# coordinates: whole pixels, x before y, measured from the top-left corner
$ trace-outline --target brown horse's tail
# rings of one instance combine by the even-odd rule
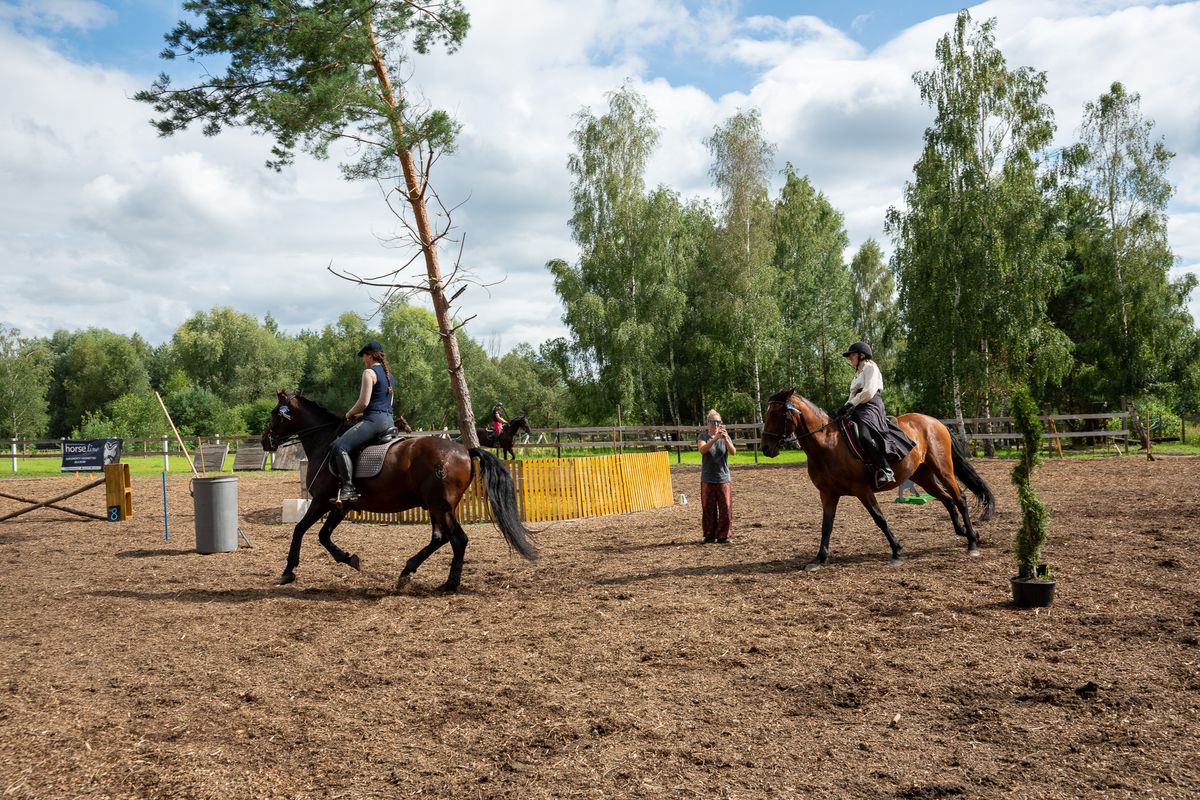
[[[511,476],[502,462],[490,453],[480,448],[469,448],[471,458],[479,460],[482,474],[485,483],[494,521],[511,547],[515,549],[526,559],[534,561],[537,557],[537,550],[532,538],[532,532],[523,525],[516,502],[515,487]]]
[[[955,477],[983,503],[983,510],[980,520],[985,521],[991,519],[995,511],[995,496],[990,486],[978,473],[971,464],[964,448],[957,438],[951,435],[953,465]]]

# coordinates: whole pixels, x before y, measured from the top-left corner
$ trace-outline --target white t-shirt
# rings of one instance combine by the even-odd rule
[[[870,401],[873,397],[883,389],[883,382],[881,372],[874,361],[866,361],[856,375],[851,384],[849,397],[847,402],[852,405],[860,405]]]

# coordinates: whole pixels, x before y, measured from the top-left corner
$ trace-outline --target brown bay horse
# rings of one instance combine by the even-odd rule
[[[329,464],[329,446],[338,435],[343,418],[302,395],[280,392],[267,429],[262,438],[263,449],[273,451],[292,437],[298,438],[309,460],[305,481],[312,499],[307,512],[295,527],[286,564],[279,584],[294,582],[304,533],[324,515],[328,515],[318,534],[321,543],[336,561],[360,570],[359,556],[342,551],[331,539],[332,532],[350,510],[395,513],[418,507],[428,510],[432,524],[432,541],[408,560],[395,586],[401,589],[415,571],[432,553],[449,541],[454,552],[448,577],[439,590],[453,592],[459,588],[468,538],[454,512],[474,477],[474,461],[479,461],[495,523],[510,546],[528,560],[536,559],[536,549],[519,515],[513,481],[503,463],[484,449],[468,448],[444,438],[424,435],[392,445],[377,476],[355,479],[361,498],[345,506],[337,505],[338,479]]]
[[[968,555],[979,556],[978,537],[970,521],[966,499],[960,483],[983,503],[982,522],[991,519],[996,501],[990,487],[969,463],[966,453],[939,420],[922,414],[911,413],[897,417],[897,425],[917,444],[904,459],[892,465],[896,481],[876,488],[868,471],[850,452],[830,415],[789,388],[769,398],[761,443],[763,454],[772,458],[778,455],[782,441],[794,434],[807,456],[808,475],[820,494],[822,509],[821,544],[816,558],[804,568],[810,571],[821,568],[828,561],[830,537],[839,500],[845,496],[856,496],[886,537],[892,552],[892,565],[901,563],[901,547],[892,533],[875,497],[877,491],[893,490],[901,482],[910,479],[942,503],[947,510],[957,535],[966,537]]]

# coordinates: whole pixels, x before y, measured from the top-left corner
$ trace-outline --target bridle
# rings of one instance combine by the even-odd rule
[[[342,420],[331,421],[305,427],[290,433],[282,438],[276,439],[275,427],[279,417],[290,419],[290,409],[286,413],[282,410],[286,406],[282,406],[273,413],[272,419],[264,435],[269,449],[273,451],[295,440],[299,440],[307,433],[332,427],[342,424]]]
[[[795,412],[801,421],[805,418],[799,407],[793,404],[790,399],[784,402],[788,422],[792,424],[793,428],[793,433],[788,433],[780,434],[764,431],[762,435],[764,439],[769,436],[778,439],[782,441],[792,436],[796,428],[801,427],[792,420],[791,412]],[[827,428],[836,422],[836,418],[831,418],[828,422],[814,429],[809,430],[805,427],[804,432],[794,435],[797,441],[813,435]],[[781,402],[776,400],[770,402]]]

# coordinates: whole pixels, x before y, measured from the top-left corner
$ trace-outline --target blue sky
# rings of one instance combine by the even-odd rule
[[[717,0],[467,0],[473,28],[459,54],[417,60],[414,84],[463,124],[457,153],[439,163],[434,182],[449,204],[467,201],[454,217],[468,237],[463,261],[480,283],[463,297],[473,335],[499,351],[565,334],[546,261],[577,255],[567,228],[570,179],[566,167],[575,115],[582,106],[602,111],[606,94],[628,80],[654,108],[662,140],[647,169],[650,185],[665,184],[687,197],[712,195],[704,137],[740,108],[759,108],[767,137],[777,146],[777,168],[790,161],[844,213],[852,252],[872,236],[890,253],[883,217],[900,199],[933,112],[921,105],[910,76],[933,65],[933,42],[950,27],[958,2],[789,2]],[[206,139],[196,131],[161,140],[148,125],[149,110],[129,99],[164,67],[176,75],[184,65],[159,62],[163,35],[177,20],[181,3],[165,0],[0,0],[0,212],[0,321],[35,336],[95,324],[161,342],[195,311],[225,304],[260,317],[269,312],[289,331],[322,327],[344,311],[371,314],[370,296],[327,275],[326,265],[377,273],[396,266],[398,255],[379,243],[397,229],[373,184],[346,184],[337,172],[338,151],[328,163],[303,158],[281,175],[262,169],[270,144],[241,130]],[[991,0],[970,6],[976,19],[997,17],[997,41],[1011,64],[1046,69],[1060,146],[1074,140],[1084,106],[1117,79],[1142,95],[1142,109],[1177,156],[1172,166],[1171,240],[1183,271],[1200,271],[1200,128],[1194,111],[1200,91],[1200,2],[1151,3],[1134,0]]]
[[[941,14],[953,14],[965,6],[960,2],[839,2],[835,0],[822,0],[818,2],[785,2],[781,0],[759,0],[736,4],[740,17],[767,16],[783,19],[801,14],[814,16],[843,32],[869,50],[873,50],[909,26]],[[701,87],[714,96],[743,90],[752,85],[759,70],[740,68],[727,62],[695,58],[695,53],[664,45],[647,54],[649,72],[663,77],[678,85],[692,84]],[[693,14],[701,15],[706,3],[692,1],[684,4]]]

